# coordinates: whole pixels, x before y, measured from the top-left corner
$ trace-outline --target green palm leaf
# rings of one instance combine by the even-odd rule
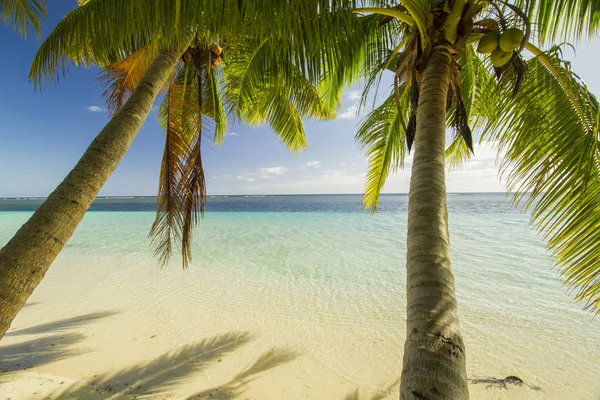
[[[366,179],[365,191],[363,199],[363,204],[366,208],[370,207],[374,213],[377,208],[380,194],[389,173],[395,171],[403,166],[406,153],[405,142],[405,134],[399,116],[399,111],[396,105],[395,95],[392,93],[381,105],[369,113],[360,124],[355,138],[361,149],[366,149],[366,153],[369,158],[369,164]],[[400,100],[405,121],[408,116],[408,99],[409,91],[405,85],[401,85],[399,89]]]
[[[46,12],[43,0],[0,0],[0,20],[4,25],[8,25],[12,24],[14,30],[16,30],[21,36],[26,37],[28,30],[28,26],[31,25],[39,38],[40,34],[41,24],[46,15]]]
[[[207,68],[206,76],[203,82],[204,86],[202,92],[204,97],[202,114],[211,118],[214,123],[213,143],[220,145],[224,140],[227,130],[228,125],[227,120],[227,115],[223,98],[222,97],[222,89],[224,85],[224,79],[222,71],[219,69],[215,69]]]
[[[590,39],[600,31],[600,1],[596,0],[555,0],[551,1],[545,0],[515,0],[514,4],[524,9],[528,6],[527,12],[532,22],[535,26],[535,30],[541,41],[547,43],[566,40],[577,41],[582,38],[586,38]]]
[[[232,33],[285,41],[294,50],[294,63],[315,82],[324,67],[320,57],[313,55],[326,51],[335,51],[334,43],[329,39],[331,32],[352,32],[356,20],[352,14],[353,0],[324,1],[320,0],[262,0],[247,2],[235,0],[114,0],[90,0],[64,17],[41,46],[33,62],[29,77],[38,85],[56,79],[70,64],[107,66],[117,59],[123,59],[152,40],[158,41],[158,47],[165,47],[185,38],[192,32],[201,32],[206,41],[213,42]]]
[[[512,100],[508,86],[502,86],[497,96],[490,96],[495,105],[487,110],[493,110],[485,121],[486,139],[497,140],[501,149],[507,153],[503,169],[507,177],[510,190],[516,191],[515,199],[532,211],[532,221],[544,234],[568,285],[577,291],[576,299],[584,302],[589,309],[600,312],[600,145],[598,133],[599,109],[597,100],[559,58],[559,51],[554,51],[547,54],[552,63],[552,70],[536,57],[528,61],[528,76],[519,94]]]
[[[274,44],[266,40],[243,40],[227,42],[231,46],[224,66],[225,82],[225,101],[231,113],[238,119],[255,126],[268,123],[286,146],[292,151],[298,151],[306,148],[306,141],[302,118],[334,119],[335,114],[318,90],[293,62],[291,53],[284,52],[279,44]]]
[[[461,93],[463,102],[466,109],[469,125],[476,128],[475,120],[472,115],[479,115],[486,112],[486,107],[493,107],[493,102],[488,102],[491,93],[496,87],[495,79],[489,69],[476,53],[473,47],[469,46],[463,52],[458,62],[460,69],[459,76]],[[450,169],[453,169],[465,165],[472,156],[472,154],[463,138],[456,132],[446,151],[446,161]],[[450,125],[453,109],[448,112],[448,124]]]

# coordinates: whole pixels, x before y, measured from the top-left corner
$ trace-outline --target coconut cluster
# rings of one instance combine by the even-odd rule
[[[507,28],[503,32],[493,31],[486,34],[480,39],[477,48],[477,52],[481,54],[490,54],[490,60],[495,67],[499,68],[507,64],[511,59],[514,51],[520,47],[524,38],[524,33],[521,29],[515,28]]]
[[[218,45],[213,45],[210,47],[211,57],[211,67],[212,69],[217,68],[220,64],[222,60],[222,48]]]

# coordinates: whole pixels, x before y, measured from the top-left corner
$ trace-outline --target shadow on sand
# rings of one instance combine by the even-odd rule
[[[55,391],[47,395],[45,399],[103,399],[110,398],[114,400],[169,397],[169,392],[193,376],[222,361],[223,357],[250,342],[252,338],[248,332],[230,332],[187,345],[166,353],[145,363],[141,363],[124,369],[95,376],[92,380],[85,382],[78,382]],[[0,346],[0,371],[8,374],[4,377],[0,377],[0,381],[11,378],[10,372],[23,370],[86,353],[85,349],[71,347],[85,340],[85,335],[71,331],[86,324],[116,314],[113,312],[99,312],[42,324],[11,332],[10,337],[29,334],[50,334],[46,336],[7,346]],[[298,357],[298,353],[281,347],[274,347],[261,355],[227,382],[192,394],[186,400],[230,400],[242,398],[251,383],[264,373],[281,365],[292,361]],[[397,394],[398,380],[385,388],[362,396],[358,389],[345,396],[343,400],[383,400]]]
[[[392,383],[385,388],[379,389],[374,394],[361,397],[360,393],[358,389],[346,395],[343,400],[381,400],[391,398],[398,398],[398,394],[400,379],[397,379]]]
[[[106,311],[104,312],[96,312],[56,321],[42,324],[27,328],[9,332],[4,336],[13,336],[33,334],[41,334],[55,332],[60,332],[81,327],[83,325],[88,324],[96,320],[112,316],[117,313],[113,311]]]
[[[251,341],[251,336],[244,332],[231,332],[185,346],[167,353],[146,363],[139,364],[122,370],[97,376],[92,380],[83,384],[77,383],[51,394],[48,398],[53,399],[102,399],[106,398],[117,399],[154,398],[163,398],[157,396],[163,394],[167,397],[167,392],[190,377],[204,370],[214,363],[220,362],[222,357]],[[273,348],[262,355],[251,365],[237,374],[232,380],[224,384],[190,396],[189,399],[230,399],[237,398],[246,390],[246,385],[256,378],[259,374],[296,358],[297,354],[288,350],[277,348]]]
[[[108,311],[87,314],[18,330],[7,333],[5,337],[33,334],[52,334],[41,338],[37,338],[11,345],[0,345],[0,372],[10,372],[23,370],[86,353],[84,349],[73,349],[72,346],[81,342],[87,337],[83,334],[69,331],[102,318],[108,317],[117,313]]]
[[[286,363],[295,359],[298,355],[294,352],[279,348],[274,348],[262,354],[252,365],[239,372],[236,376],[226,383],[210,389],[196,393],[189,397],[188,400],[195,400],[208,399],[221,400],[238,399],[247,389],[247,385],[253,381],[261,373],[271,369],[279,365]]]
[[[53,335],[16,344],[5,346],[0,346],[0,372],[11,372],[20,370],[24,370],[67,358],[84,353],[86,351],[72,349],[69,347],[84,340],[85,336],[81,334],[73,333],[68,333],[61,335]]]

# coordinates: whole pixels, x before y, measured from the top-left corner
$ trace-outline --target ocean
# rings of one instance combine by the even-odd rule
[[[231,332],[244,332],[252,337],[244,347],[231,351],[229,370],[216,361],[202,371],[204,385],[227,386],[245,364],[276,348],[288,356],[243,382],[243,397],[262,399],[346,399],[397,398],[405,325],[405,249],[408,195],[383,195],[376,215],[362,209],[360,195],[285,195],[277,196],[209,196],[204,217],[193,235],[193,263],[183,272],[177,255],[164,269],[159,266],[147,239],[157,201],[153,198],[98,198],[34,295],[13,325],[17,332],[44,323],[110,311],[111,315],[67,328],[85,337],[67,347],[75,354],[30,365],[30,371],[74,378],[79,384],[104,371],[114,373],[200,339]],[[453,266],[470,378],[518,376],[528,385],[501,387],[470,383],[472,399],[600,399],[600,321],[582,310],[562,283],[541,235],[529,225],[528,215],[513,205],[506,194],[449,194],[448,200]],[[5,243],[40,204],[41,199],[0,199],[0,244]],[[188,398],[197,388],[191,371],[188,381],[162,386],[176,397]],[[20,340],[40,340],[38,336],[9,336],[1,343],[18,344]]]

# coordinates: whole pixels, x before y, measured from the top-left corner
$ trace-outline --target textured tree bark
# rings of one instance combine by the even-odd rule
[[[407,248],[407,334],[405,343],[400,398],[404,400],[432,400],[437,399],[464,400],[469,398],[464,344],[460,333],[459,318],[452,269],[448,225],[444,159],[446,124],[446,102],[448,90],[451,58],[448,47],[439,45],[434,51],[425,70],[421,85],[417,115],[417,128],[415,138],[415,148],[409,196]]]
[[[73,169],[8,243],[0,251],[0,340],[3,338],[11,323],[42,279],[48,269],[71,236],[100,190],[125,155],[148,115],[156,97],[171,73],[183,50],[162,50],[146,72],[129,99],[122,108],[108,123],[96,137]]]

